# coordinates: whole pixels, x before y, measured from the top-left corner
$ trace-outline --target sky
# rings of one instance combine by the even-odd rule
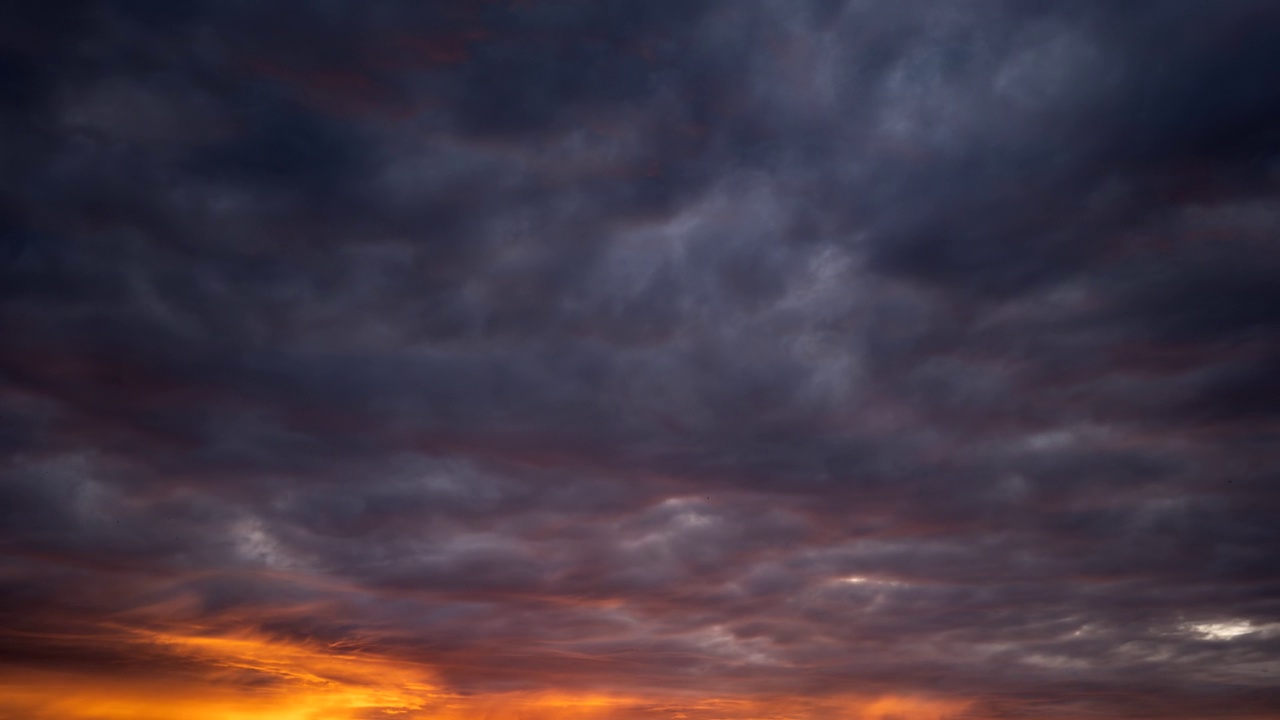
[[[2,720],[1262,720],[1280,719],[1280,5],[1270,0],[277,0],[64,0],[3,4],[0,23],[0,715]]]

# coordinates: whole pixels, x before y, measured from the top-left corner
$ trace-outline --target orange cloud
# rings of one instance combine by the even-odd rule
[[[222,636],[134,631],[129,642],[153,655],[158,650],[173,658],[173,665],[196,668],[195,673],[173,675],[158,667],[155,674],[23,670],[6,674],[0,682],[0,718],[26,718],[30,720],[242,720],[488,720],[515,718],[522,720],[831,720],[945,720],[966,708],[964,702],[909,697],[763,698],[715,698],[690,694],[654,697],[633,693],[528,691],[465,695],[444,688],[430,667],[316,644],[288,643],[247,635]]]
[[[160,633],[138,633],[135,644],[163,650],[178,663],[190,663],[201,670],[196,677],[122,677],[117,675],[87,676],[53,672],[25,672],[0,679],[0,717],[63,718],[70,720],[159,720],[180,717],[190,720],[353,720],[372,717],[406,717],[448,699],[431,681],[430,673],[420,666],[352,653],[333,652],[324,648],[268,641],[257,637],[213,637]]]

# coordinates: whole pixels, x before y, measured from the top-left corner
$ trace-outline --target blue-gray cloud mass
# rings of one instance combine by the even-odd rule
[[[201,2],[87,1],[12,4],[0,16],[0,415],[0,665],[120,673],[199,673],[162,651],[120,646],[118,628],[188,624],[332,644],[435,667],[458,693],[548,689],[822,697],[843,692],[965,698],[973,718],[1280,718],[1280,244],[1280,6],[1269,2],[882,2],[878,0]]]

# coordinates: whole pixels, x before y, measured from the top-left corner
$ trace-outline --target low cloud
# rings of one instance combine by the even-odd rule
[[[23,717],[149,717],[146,700],[202,687],[213,707],[280,712],[282,698],[312,697],[315,717],[457,717],[487,713],[594,718],[828,717],[891,718],[1268,717],[1276,714],[1276,575],[1277,279],[1277,10],[1266,2],[1082,4],[1032,8],[1009,2],[481,2],[246,5],[118,1],[2,11],[0,130],[9,138],[0,183],[0,656]]]

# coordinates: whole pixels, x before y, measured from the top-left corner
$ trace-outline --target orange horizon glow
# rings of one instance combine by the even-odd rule
[[[611,693],[544,690],[464,694],[448,690],[430,667],[374,655],[339,651],[316,644],[290,643],[248,635],[209,635],[136,631],[128,642],[171,653],[175,662],[199,668],[192,676],[165,677],[112,676],[56,670],[26,670],[5,673],[0,682],[0,718],[47,720],[360,720],[380,718],[407,720],[624,720],[636,717],[678,720],[815,720],[826,718],[849,720],[950,720],[970,706],[966,701],[903,696],[864,697],[849,695],[815,698],[702,696],[696,693],[677,694]]]

